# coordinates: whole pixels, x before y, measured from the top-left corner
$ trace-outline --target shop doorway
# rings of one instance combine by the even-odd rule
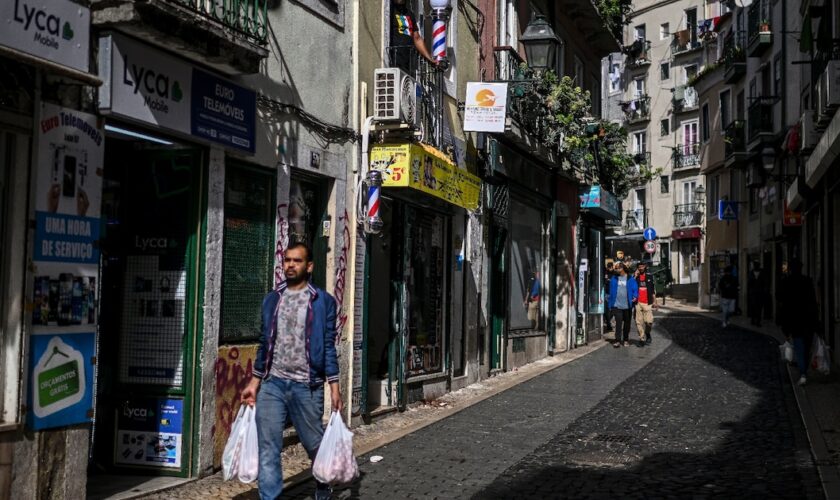
[[[109,472],[187,477],[193,473],[193,408],[197,401],[195,352],[201,326],[199,301],[202,290],[202,238],[204,166],[202,151],[163,140],[127,140],[121,137],[108,136],[106,145],[102,206],[102,249],[99,350],[91,474]]]
[[[507,327],[506,322],[508,307],[508,295],[505,291],[507,284],[507,278],[508,232],[505,226],[495,223],[491,227],[491,264],[490,285],[491,316],[490,357],[490,372],[503,369],[502,353],[504,349],[503,341]]]
[[[443,374],[445,370],[445,328],[446,306],[447,260],[444,254],[448,217],[443,214],[396,200],[383,199],[380,210],[384,225],[382,234],[371,237],[369,248],[367,363],[367,413],[372,416],[393,408],[404,409],[414,398],[410,397],[407,384]]]

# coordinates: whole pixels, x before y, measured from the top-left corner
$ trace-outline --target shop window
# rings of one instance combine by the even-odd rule
[[[511,259],[509,295],[510,313],[509,326],[511,330],[544,330],[543,306],[544,300],[544,278],[541,274],[543,262],[542,231],[543,216],[540,210],[515,199],[510,200],[510,213],[516,214],[511,223]]]
[[[230,164],[226,169],[225,190],[222,289],[221,341],[226,342],[256,339],[260,335],[261,323],[261,314],[258,306],[273,284],[274,257],[270,249],[274,248],[275,234],[275,208],[274,193],[276,189],[276,176],[273,171]]]

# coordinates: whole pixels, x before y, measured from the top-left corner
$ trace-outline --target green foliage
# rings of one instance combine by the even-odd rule
[[[628,18],[633,9],[630,0],[594,0],[594,4],[604,20],[608,28],[618,40],[623,40],[623,26],[629,22]]]
[[[637,164],[633,155],[627,153],[627,131],[618,124],[602,121],[599,125],[598,136],[594,137],[592,147],[598,158],[598,178],[602,186],[615,195],[619,199],[624,199],[632,188],[648,182],[661,173],[662,169],[645,164]]]

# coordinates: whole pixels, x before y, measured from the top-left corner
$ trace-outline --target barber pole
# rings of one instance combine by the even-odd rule
[[[382,229],[384,224],[379,214],[380,208],[380,196],[382,181],[382,174],[378,171],[373,170],[368,173],[368,198],[367,203],[366,226],[367,233],[378,234]]]
[[[433,25],[432,55],[436,61],[440,61],[446,58],[446,20],[439,17],[434,20]]]

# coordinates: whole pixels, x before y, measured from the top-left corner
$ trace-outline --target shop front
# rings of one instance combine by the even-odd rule
[[[702,260],[701,253],[700,241],[702,237],[702,231],[699,227],[697,228],[676,229],[672,231],[671,237],[675,244],[677,252],[677,282],[680,284],[699,283],[700,269]]]
[[[91,474],[120,473],[190,477],[198,474],[202,396],[203,363],[205,264],[221,258],[221,248],[207,249],[208,220],[214,219],[208,204],[214,177],[225,167],[225,150],[253,155],[257,94],[211,72],[119,33],[99,37],[99,65],[105,84],[99,95],[99,110],[105,116],[103,164],[98,169],[88,166],[87,173],[102,172],[102,186],[99,248],[102,254],[100,281],[98,356]],[[224,221],[226,231],[230,228],[232,245],[224,246],[235,257],[240,239],[235,231],[248,225],[251,211],[274,213],[272,177],[230,163],[230,183],[225,185],[230,217]],[[261,265],[255,260],[242,276],[246,281],[272,265],[270,258]],[[273,243],[273,225],[262,228],[264,249]],[[106,479],[91,480],[91,489],[107,483]]]
[[[607,300],[604,281],[606,221],[620,219],[621,213],[617,199],[608,191],[597,185],[582,187],[580,191],[580,216],[578,222],[577,303],[577,317],[576,344],[580,345],[601,338],[603,331],[603,321],[607,306]]]
[[[379,233],[368,237],[365,267],[365,305],[364,340],[353,348],[363,351],[354,357],[359,375],[354,382],[354,414],[372,416],[423,399],[432,399],[446,392],[450,378],[463,372],[465,344],[464,334],[465,284],[464,259],[467,210],[476,210],[479,200],[480,180],[431,147],[408,143],[375,145],[370,152],[370,168],[384,173],[379,212],[384,225]]]

